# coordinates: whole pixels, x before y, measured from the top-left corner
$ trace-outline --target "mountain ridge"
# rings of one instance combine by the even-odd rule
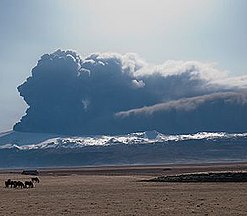
[[[166,135],[154,130],[153,131],[137,132],[124,135],[119,135],[115,136],[111,135],[104,135],[82,136],[73,136],[53,134],[41,133],[31,133],[11,131],[5,132],[0,133],[0,149],[4,149],[17,148],[20,150],[42,149],[55,148],[82,148],[88,146],[105,146],[121,144],[129,145],[167,143],[172,142],[195,141],[211,140],[212,141],[228,140],[241,139],[247,139],[247,133],[237,133],[215,132],[199,132],[194,134],[174,135]]]

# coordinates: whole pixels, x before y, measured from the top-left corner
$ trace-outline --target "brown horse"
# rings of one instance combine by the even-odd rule
[[[35,182],[39,183],[40,181],[38,177],[34,177],[30,179],[32,180],[30,181],[37,183]]]

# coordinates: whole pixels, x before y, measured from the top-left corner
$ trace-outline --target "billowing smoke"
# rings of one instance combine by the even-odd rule
[[[131,132],[143,130],[158,130],[164,133],[187,133],[201,131],[242,131],[247,129],[244,123],[247,119],[246,102],[247,94],[244,90],[247,86],[247,77],[229,77],[226,72],[218,70],[214,65],[197,62],[168,61],[161,65],[152,65],[148,64],[135,54],[127,54],[123,55],[112,53],[96,53],[84,58],[80,57],[76,52],[56,50],[53,54],[44,54],[32,70],[32,74],[18,89],[21,95],[29,106],[24,117],[14,126],[14,130],[21,131],[58,133],[67,134],[114,134]]]
[[[246,131],[247,113],[247,92],[225,92],[221,93],[212,93],[212,94],[194,97],[176,100],[158,104],[151,106],[116,113],[116,117],[122,121],[120,123],[123,128],[128,128],[129,131],[148,130],[153,129],[165,132],[170,134],[185,133],[194,133],[200,131],[211,131],[242,132]]]

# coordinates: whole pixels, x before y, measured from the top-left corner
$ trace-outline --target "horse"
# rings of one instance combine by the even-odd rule
[[[30,179],[32,180],[30,181],[37,183],[35,182],[39,183],[40,181],[38,177],[34,177]]]
[[[17,181],[10,181],[10,184],[11,188],[16,188],[17,186]]]
[[[11,184],[11,179],[7,179],[9,180],[5,181],[5,187],[8,188],[9,188],[9,187]]]
[[[24,183],[20,181],[17,181],[16,187],[23,188],[25,187]]]
[[[31,181],[25,181],[25,188],[33,188],[34,186],[33,182]]]

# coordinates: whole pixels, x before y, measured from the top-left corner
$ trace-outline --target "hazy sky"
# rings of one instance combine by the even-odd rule
[[[229,71],[232,75],[245,75],[247,71],[247,63],[246,59],[247,53],[247,1],[242,0],[111,0],[25,0],[0,0],[0,105],[0,131],[8,130],[24,114],[26,106],[16,89],[28,76],[42,54],[52,52],[59,48],[77,50],[79,54],[86,55],[96,52],[117,52],[121,53],[136,52],[148,62],[156,64],[162,63],[168,60],[194,60],[204,62],[216,62],[218,68]]]

